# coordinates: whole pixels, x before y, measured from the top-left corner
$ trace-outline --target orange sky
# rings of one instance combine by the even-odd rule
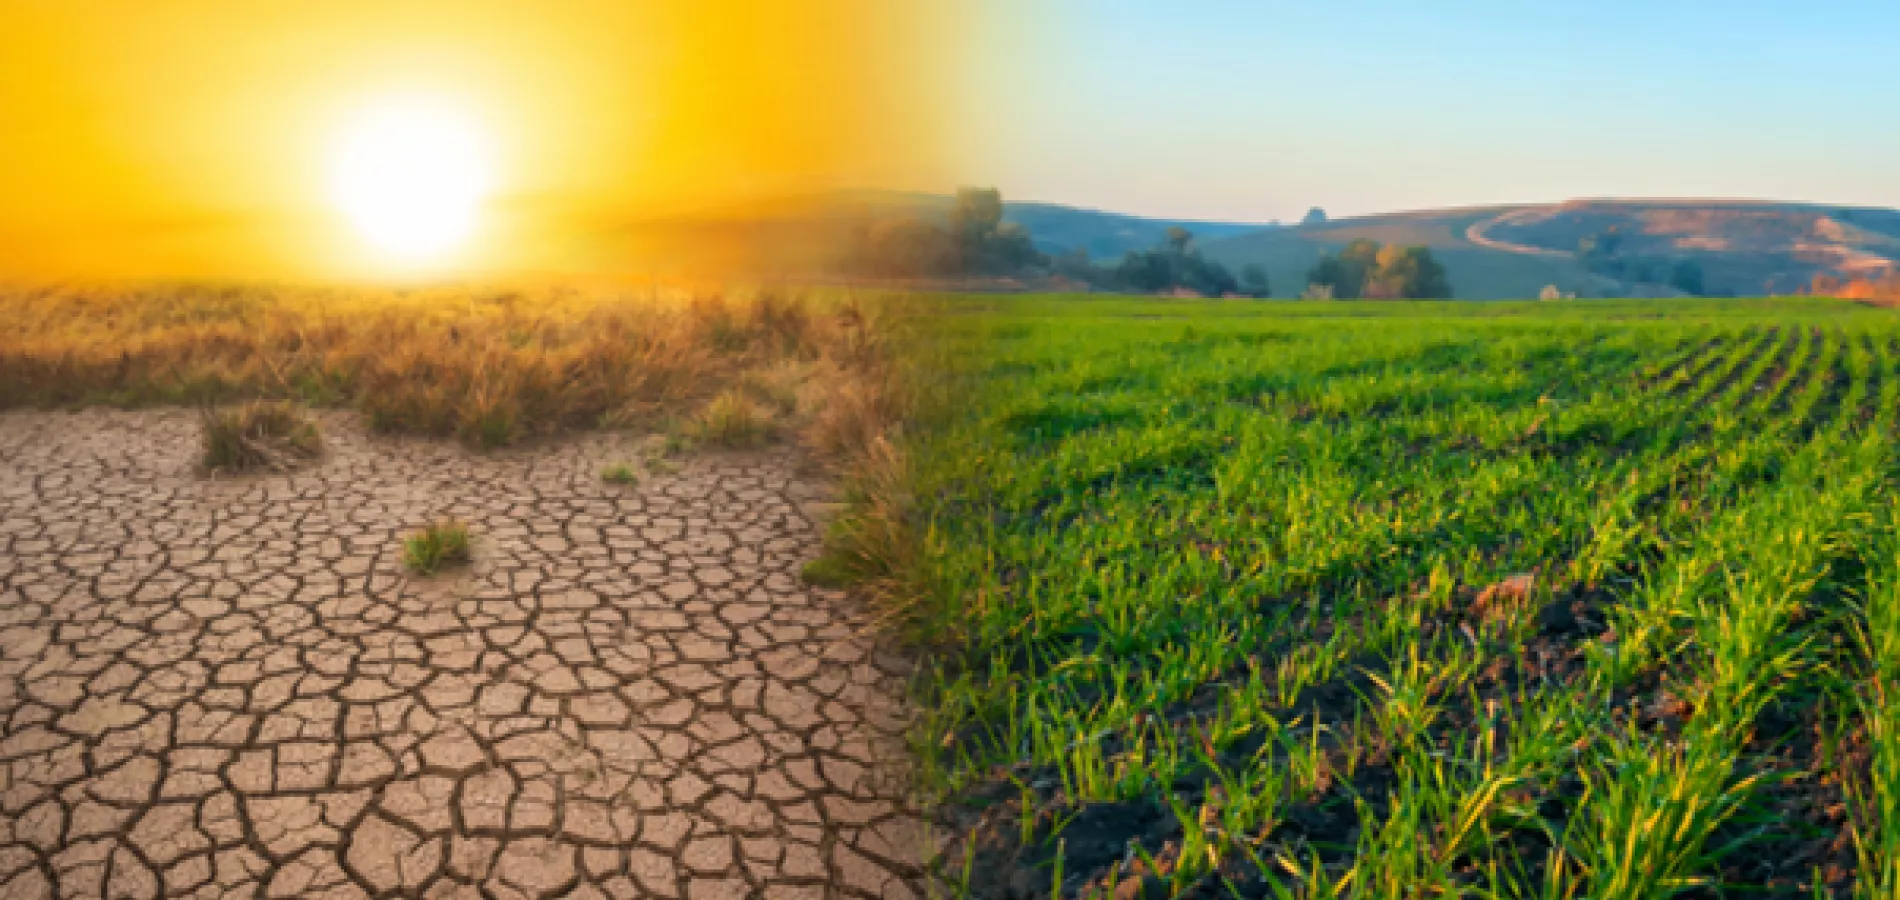
[[[0,0],[0,277],[169,276],[351,278],[383,275],[325,196],[324,166],[352,111],[393,93],[436,95],[465,110],[494,138],[497,186],[473,240],[439,271],[441,275],[614,268],[613,227],[628,220],[834,186],[946,189],[948,76],[962,27],[951,2],[703,0],[522,0],[327,0],[323,3],[260,3],[253,0]]]

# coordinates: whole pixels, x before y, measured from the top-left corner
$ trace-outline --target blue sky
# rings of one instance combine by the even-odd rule
[[[1594,196],[1720,196],[1900,206],[1900,24],[1897,0],[1366,0],[993,0],[974,44],[979,54],[964,87],[964,181],[996,184],[1012,199],[1073,203],[1151,215],[1254,220],[1295,218],[1314,204],[1337,216],[1397,209]]]

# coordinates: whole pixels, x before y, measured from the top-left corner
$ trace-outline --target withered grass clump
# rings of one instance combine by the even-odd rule
[[[253,403],[222,409],[207,407],[201,411],[203,465],[207,470],[237,472],[260,470],[284,471],[298,463],[317,457],[321,451],[321,435],[317,424],[293,404],[279,401]]]
[[[422,575],[432,574],[444,566],[465,563],[470,559],[468,526],[453,517],[444,517],[404,538],[404,563],[410,570]]]
[[[911,615],[908,606],[928,591],[920,559],[921,531],[908,449],[912,440],[903,427],[909,421],[932,418],[948,407],[947,382],[937,376],[948,370],[947,361],[919,358],[926,345],[918,340],[896,343],[905,337],[893,323],[875,322],[853,307],[839,313],[840,340],[833,353],[813,362],[797,386],[798,434],[801,443],[821,458],[835,460],[844,480],[846,506],[828,526],[824,556],[805,567],[805,579],[824,586],[854,585],[880,597],[893,620]]]
[[[802,573],[807,581],[822,586],[861,585],[890,601],[915,599],[920,586],[910,582],[918,576],[918,538],[908,458],[899,445],[880,433],[855,457],[847,476],[846,508],[828,525],[825,554],[805,566]],[[902,607],[894,606],[887,611],[894,616],[906,614]]]
[[[739,390],[728,390],[715,397],[706,407],[694,425],[692,436],[710,445],[728,448],[756,448],[764,445],[772,437],[773,427],[770,411]]]

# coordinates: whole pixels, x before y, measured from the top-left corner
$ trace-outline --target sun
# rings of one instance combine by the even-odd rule
[[[466,242],[477,227],[484,203],[494,184],[494,156],[491,138],[472,117],[451,102],[425,97],[391,97],[364,108],[342,131],[331,158],[330,187],[333,202],[365,241],[381,253],[399,262],[416,263],[436,262]]]

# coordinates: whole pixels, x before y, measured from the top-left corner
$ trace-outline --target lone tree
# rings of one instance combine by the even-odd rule
[[[1380,246],[1377,242],[1366,239],[1354,239],[1336,254],[1324,254],[1315,266],[1309,271],[1307,281],[1311,284],[1323,284],[1332,286],[1332,296],[1339,299],[1355,299],[1361,297],[1368,277],[1377,268]]]
[[[1328,219],[1327,214],[1323,208],[1316,206],[1309,209],[1301,221],[1301,225],[1315,225],[1325,223]]]
[[[1340,299],[1443,299],[1452,297],[1452,288],[1444,269],[1425,246],[1382,246],[1378,242],[1363,238],[1353,240],[1337,254],[1324,254],[1308,274],[1309,284],[1330,286],[1333,297]]]
[[[1364,296],[1371,298],[1396,299],[1422,299],[1445,298],[1451,296],[1451,288],[1443,267],[1432,257],[1428,248],[1421,246],[1386,246],[1378,252],[1376,269],[1369,277],[1364,289]]]
[[[1020,224],[1003,222],[1004,206],[1000,191],[994,188],[965,188],[958,189],[949,220],[949,232],[957,252],[961,270],[966,273],[985,274],[1008,273],[1043,262],[1043,257],[1034,247],[1030,234]]]

